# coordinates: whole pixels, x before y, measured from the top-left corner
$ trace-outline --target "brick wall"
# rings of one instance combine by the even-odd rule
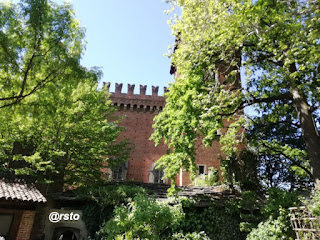
[[[116,84],[115,93],[111,95],[110,99],[111,99],[114,105],[118,107],[116,115],[124,117],[120,124],[126,129],[120,134],[120,139],[129,138],[130,142],[133,143],[134,148],[131,152],[128,164],[127,175],[126,180],[141,182],[149,182],[149,173],[153,163],[161,157],[166,152],[166,147],[163,145],[156,147],[155,146],[154,142],[150,141],[149,139],[153,131],[152,126],[154,117],[158,112],[162,110],[165,104],[165,98],[161,96],[158,96],[158,87],[153,87],[152,91],[152,95],[146,95],[146,86],[140,86],[140,94],[134,94],[134,85],[128,85],[128,93],[121,93],[122,84]]]
[[[128,93],[122,93],[122,84],[116,84],[115,91],[110,98],[113,103],[113,105],[118,107],[116,115],[124,117],[120,125],[126,128],[121,134],[119,139],[128,138],[133,143],[134,148],[131,152],[128,164],[127,175],[126,180],[149,183],[150,181],[150,172],[154,163],[162,156],[166,153],[167,146],[163,145],[155,146],[154,142],[149,140],[150,137],[153,132],[153,118],[165,107],[165,98],[162,96],[158,96],[158,87],[152,87],[152,95],[146,95],[146,86],[140,86],[140,94],[134,94],[134,85],[128,85]],[[206,174],[209,167],[219,168],[220,164],[219,159],[219,155],[221,154],[219,142],[214,142],[211,148],[207,149],[199,143],[200,145],[197,151],[197,164],[201,164],[206,166]],[[188,173],[183,172],[182,181],[182,185],[185,186],[191,184]],[[178,175],[175,182],[180,186],[180,176]]]
[[[29,240],[32,229],[33,223],[34,221],[35,211],[27,210],[25,211],[23,211],[17,235],[16,240]]]
[[[220,149],[222,147],[221,146],[218,141],[214,141],[211,147],[210,148],[206,148],[202,143],[201,145],[201,141],[196,142],[199,147],[198,146],[196,153],[196,164],[199,165],[204,165],[205,167],[205,174],[208,174],[209,168],[212,167],[217,168],[215,169],[220,169],[220,163],[219,158],[220,156],[224,156]],[[192,183],[191,182],[191,181],[188,173],[184,172],[183,175],[182,182],[182,186],[186,186]],[[180,178],[178,182],[177,180],[177,184],[179,184]],[[181,176],[177,176],[178,179]]]

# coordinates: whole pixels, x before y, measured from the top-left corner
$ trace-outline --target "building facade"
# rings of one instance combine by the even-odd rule
[[[148,183],[170,183],[163,178],[163,170],[155,169],[155,162],[166,153],[167,147],[163,144],[156,146],[154,142],[149,140],[153,130],[152,126],[154,117],[165,107],[165,97],[158,94],[159,87],[152,86],[152,95],[146,95],[147,85],[140,85],[140,91],[137,95],[134,92],[135,85],[128,84],[128,90],[125,94],[122,91],[123,84],[116,83],[115,88],[115,92],[111,94],[110,98],[113,105],[118,108],[116,115],[123,118],[120,124],[125,129],[120,135],[120,139],[127,138],[133,145],[133,149],[131,152],[128,162],[110,171],[110,177],[114,180],[120,180],[141,182]],[[220,151],[221,146],[217,140],[212,145],[212,147],[207,149],[199,142],[199,146],[196,153],[196,163],[198,167],[198,174],[204,176],[210,174],[211,168],[219,169],[220,165],[219,156],[224,154]],[[189,174],[182,169],[177,176],[176,181],[177,186],[188,186],[193,184],[189,178]],[[164,92],[168,91],[165,86]]]

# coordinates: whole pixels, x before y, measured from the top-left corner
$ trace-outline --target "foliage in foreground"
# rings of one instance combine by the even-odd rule
[[[83,218],[85,222],[88,232],[92,239],[97,239],[96,233],[104,223],[112,218],[113,211],[115,206],[119,206],[122,204],[128,204],[129,200],[140,194],[146,194],[146,190],[140,187],[108,184],[98,186],[94,186],[94,188],[90,188],[78,189],[78,195],[88,200],[88,203],[84,206],[82,210],[83,214]]]
[[[200,239],[226,240],[233,239],[245,239],[246,233],[242,233],[239,228],[241,220],[240,216],[240,212],[236,201],[224,201],[212,202],[208,207],[197,207],[195,202],[187,199],[183,199],[177,202],[175,207],[170,206],[168,203],[158,202],[142,193],[140,193],[132,199],[125,199],[125,202],[114,207],[109,205],[102,205],[98,208],[93,206],[89,208],[85,212],[85,220],[91,228],[91,235],[97,239],[165,239]],[[98,224],[92,225],[97,215],[92,215],[91,209],[97,211],[100,209],[108,213],[100,215],[105,217],[105,223],[101,224],[101,218],[98,222],[102,225],[97,229]],[[99,229],[100,229],[97,235],[92,234]],[[204,201],[210,203],[210,200],[205,198]],[[109,218],[113,210],[113,216]]]
[[[262,218],[260,218],[260,222],[257,227],[252,228],[254,229],[249,229],[250,233],[247,237],[247,240],[265,240],[272,239],[270,240],[283,239],[294,239],[294,233],[291,226],[288,207],[300,206],[301,202],[299,196],[295,193],[282,190],[275,188],[271,188],[268,192],[267,200],[261,209]]]
[[[240,210],[237,201],[233,200],[220,200],[212,201],[208,199],[204,198],[203,201],[208,203],[209,205],[205,207],[196,207],[196,202],[193,202],[187,199],[182,200],[183,210],[185,214],[185,218],[180,227],[181,231],[185,233],[192,232],[204,232],[211,240],[245,239],[246,233],[242,233],[240,230],[240,224],[242,220],[240,216]],[[201,198],[197,200],[201,200]]]
[[[204,196],[191,200],[187,198],[181,198],[175,202],[175,207],[164,202],[158,202],[154,198],[147,196],[144,189],[130,186],[111,186],[107,188],[102,187],[96,191],[91,200],[96,201],[89,204],[87,204],[84,210],[84,218],[88,229],[92,238],[97,239],[182,239],[227,240],[231,239],[244,240],[248,236],[250,240],[262,238],[275,237],[281,239],[290,239],[293,235],[289,220],[288,208],[294,206],[299,206],[301,203],[299,197],[296,193],[273,188],[268,191],[268,198],[264,200],[252,191],[243,192],[240,198],[225,200],[213,200]],[[209,205],[199,207],[198,203],[206,203]],[[105,197],[111,192],[112,198]],[[119,199],[115,201],[111,198]]]
[[[175,233],[170,237],[166,238],[166,240],[210,240],[204,232],[197,233],[195,232],[193,233],[189,233],[185,234],[181,233]],[[118,235],[115,239],[116,240],[133,240],[131,239],[139,240],[143,240],[143,238],[141,238],[133,237],[132,233],[126,233],[122,235]],[[165,238],[160,238],[163,239]],[[145,238],[144,240],[146,240]]]
[[[311,196],[311,198],[309,202],[308,203],[310,211],[311,209],[312,214],[316,216],[320,216],[320,190],[318,190],[314,192]]]
[[[280,215],[275,220],[271,217],[266,221],[259,223],[258,227],[252,230],[247,237],[247,240],[282,240],[280,239],[287,240],[293,240],[295,235],[290,225],[290,221],[289,217],[288,212],[283,209],[279,209]]]
[[[131,236],[132,238],[151,239],[165,239],[166,236],[170,235],[170,231],[178,227],[183,218],[183,214],[181,205],[170,206],[166,203],[157,202],[155,199],[147,197],[146,195],[139,194],[130,202],[126,205],[119,206],[115,208],[113,218],[104,224],[104,226],[99,230],[98,236],[103,239],[113,239],[125,235],[126,237]]]
[[[60,187],[64,184],[75,187],[95,184],[107,177],[101,171],[110,158],[115,163],[125,161],[128,155],[128,149],[125,142],[115,143],[116,139],[121,130],[116,123],[108,120],[113,111],[109,105],[108,97],[104,91],[97,91],[97,77],[93,74],[85,78],[76,80],[72,79],[65,83],[57,84],[49,83],[47,88],[37,92],[25,100],[26,104],[2,109],[0,128],[1,134],[0,140],[1,144],[0,149],[2,171],[14,170],[16,174],[25,174],[35,176],[38,182],[52,182],[59,183]]]
[[[213,167],[209,167],[208,172],[210,173],[206,175],[202,174],[196,177],[193,181],[192,185],[197,186],[215,186],[219,184],[220,184],[219,179],[219,173],[217,169]]]
[[[169,239],[172,240],[210,240],[210,238],[203,232],[195,232],[191,233],[187,233],[185,234],[181,233],[177,233],[173,234],[172,238]]]

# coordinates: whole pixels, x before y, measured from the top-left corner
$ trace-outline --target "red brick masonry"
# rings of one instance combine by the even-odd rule
[[[125,131],[121,133],[120,138],[129,138],[134,145],[134,149],[132,150],[128,164],[127,175],[126,180],[129,180],[146,183],[150,182],[150,170],[152,170],[153,165],[161,156],[165,154],[167,148],[165,145],[155,146],[154,142],[149,140],[150,137],[153,132],[153,118],[165,107],[165,97],[161,96],[158,96],[158,87],[152,86],[152,95],[146,95],[146,86],[140,85],[140,94],[134,94],[134,89],[135,85],[128,84],[128,93],[121,93],[122,84],[116,84],[115,89],[115,93],[111,94],[110,98],[114,106],[118,106],[117,116],[125,116],[120,125],[125,127]],[[208,168],[211,167],[219,168],[220,164],[219,159],[219,155],[221,154],[219,142],[214,142],[213,146],[208,149],[201,145],[200,146],[197,151],[197,164],[205,165],[205,173],[208,173]],[[179,186],[182,179],[182,185],[186,186],[191,183],[187,173],[183,173],[183,178],[177,177],[177,183]]]
[[[16,240],[29,240],[32,229],[33,223],[34,221],[35,211],[23,211],[23,215],[22,213],[19,229],[17,235]]]

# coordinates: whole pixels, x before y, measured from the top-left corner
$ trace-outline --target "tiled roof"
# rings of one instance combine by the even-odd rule
[[[0,181],[0,199],[13,200],[19,201],[36,202],[46,202],[47,200],[35,186],[35,185],[31,183],[27,183],[25,180],[21,179],[13,178],[14,179],[1,178]]]
[[[238,193],[237,191],[233,192],[226,190],[222,190],[224,189],[220,186],[216,186],[212,187],[178,187],[179,190],[178,195],[180,196],[191,197],[206,196],[210,197],[214,199],[227,198],[232,198],[237,197]],[[152,183],[130,182],[120,181],[118,182],[115,181],[107,183],[110,185],[118,185],[137,186],[142,187],[148,190],[157,198],[167,198],[168,188],[169,190],[170,185],[164,184]]]
[[[209,201],[214,200],[233,199],[239,197],[239,193],[235,191],[234,192],[223,190],[220,185],[215,187],[177,187],[181,190],[178,192],[178,196],[191,198],[204,197]],[[129,182],[122,181],[116,182],[118,181],[113,181],[106,184],[106,185],[119,186],[124,186],[122,185],[131,186],[137,186],[146,189],[148,193],[152,195],[158,200],[169,200],[167,195],[170,185],[153,183]],[[84,201],[85,198],[77,196],[76,191],[68,190],[70,191],[62,192],[50,193],[49,196],[56,200],[67,201]],[[201,203],[197,205],[206,205]],[[202,201],[206,201],[205,199]]]
[[[193,197],[207,195],[205,196],[210,196],[214,198],[231,197],[236,197],[238,193],[238,192],[235,191],[233,192],[229,190],[222,190],[224,189],[220,186],[213,186],[211,187],[179,187],[181,191],[178,193],[180,197],[181,196]]]

